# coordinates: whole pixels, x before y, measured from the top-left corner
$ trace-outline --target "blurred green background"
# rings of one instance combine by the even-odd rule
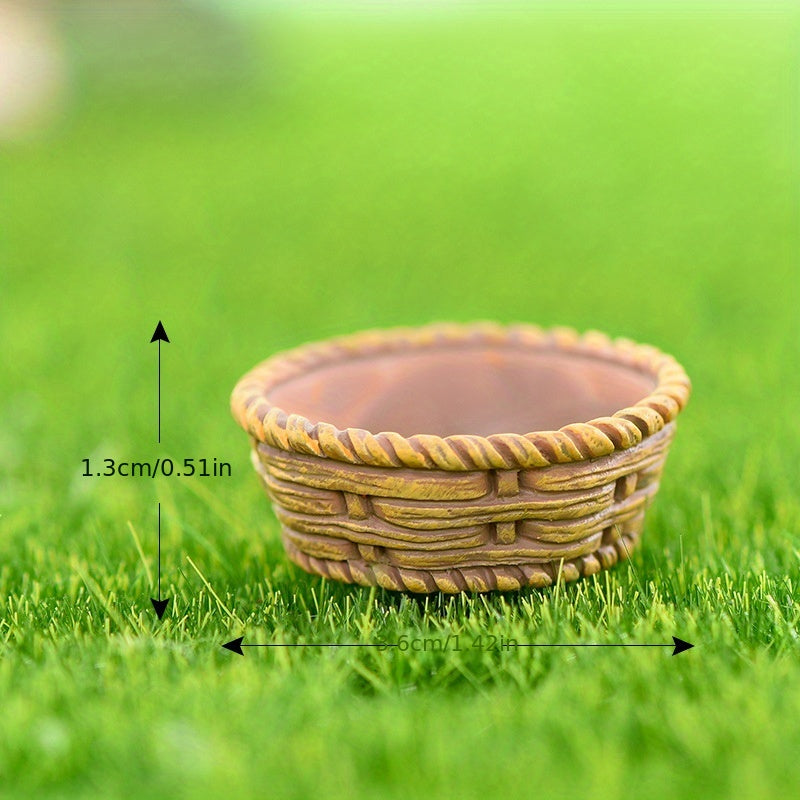
[[[0,797],[217,797],[222,791],[273,796],[487,796],[536,790],[594,797],[659,797],[702,790],[706,797],[772,796],[797,790],[800,701],[798,559],[800,208],[800,11],[796,3],[423,4],[0,3],[10,91],[24,112],[0,112],[0,661]],[[695,384],[635,563],[558,591],[472,599],[412,599],[323,583],[287,564],[248,458],[247,442],[227,413],[229,391],[242,372],[278,349],[364,328],[474,318],[572,325],[652,343],[681,360]],[[510,634],[532,641],[665,641],[674,633],[699,645],[676,661],[657,649],[389,656],[363,652],[249,652],[243,661],[218,649],[229,638],[329,641],[470,630]],[[230,480],[81,478],[83,457],[143,460],[157,455],[218,458],[234,464]],[[164,507],[164,571],[173,603],[160,627],[151,612],[156,499]],[[147,343],[159,318],[171,336],[163,357],[163,444],[155,444],[155,346]]]

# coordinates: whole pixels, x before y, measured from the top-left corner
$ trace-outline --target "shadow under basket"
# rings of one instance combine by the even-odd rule
[[[580,335],[571,330],[481,323],[366,332],[305,346],[272,357],[245,375],[232,392],[232,414],[253,439],[252,460],[278,516],[288,557],[306,571],[350,583],[416,593],[513,590],[591,575],[629,556],[641,537],[646,509],[654,497],[679,413],[690,395],[690,381],[677,361],[657,349],[593,332]]]

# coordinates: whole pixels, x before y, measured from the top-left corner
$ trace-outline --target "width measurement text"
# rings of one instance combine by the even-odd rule
[[[502,636],[486,635],[471,636],[463,634],[450,634],[442,637],[418,637],[400,636],[396,642],[382,644],[378,646],[379,650],[395,648],[402,652],[432,652],[436,651],[463,652],[471,649],[485,651],[508,651],[518,646],[517,640]]]

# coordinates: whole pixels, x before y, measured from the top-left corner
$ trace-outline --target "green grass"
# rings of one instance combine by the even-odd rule
[[[584,7],[431,14],[274,14],[214,39],[205,69],[174,74],[162,52],[148,52],[146,38],[127,45],[139,61],[72,25],[73,101],[64,118],[43,137],[4,149],[0,276],[0,797],[491,797],[536,795],[611,798],[794,796],[800,777],[800,659],[800,499],[797,488],[800,151],[797,81],[799,16],[793,7],[732,5],[708,11],[657,7],[589,12]],[[478,318],[595,328],[655,344],[679,357],[695,382],[640,549],[632,562],[573,585],[503,596],[419,599],[323,582],[292,567],[283,556],[274,519],[249,467],[247,443],[226,410],[229,391],[243,371],[279,348],[367,327]],[[243,659],[218,646],[243,632],[249,641],[381,641],[406,636],[499,635],[537,642],[660,642],[675,633],[697,647],[674,659],[666,649],[566,649],[405,653],[349,649],[249,650]],[[232,479],[85,479],[81,458],[145,459],[157,455],[217,457],[233,463]],[[154,442],[154,349],[146,342],[161,317],[173,343],[164,347],[163,445]],[[156,502],[163,506],[165,594],[174,598],[161,625],[152,614]]]

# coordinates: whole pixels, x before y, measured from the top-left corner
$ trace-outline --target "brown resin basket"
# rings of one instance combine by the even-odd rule
[[[591,332],[481,323],[366,332],[305,346],[270,358],[243,377],[232,394],[232,414],[253,439],[253,462],[273,503],[288,556],[304,570],[341,581],[420,593],[513,590],[591,575],[629,555],[641,536],[645,510],[655,495],[678,415],[690,395],[690,381],[681,366],[671,357],[651,347]]]

